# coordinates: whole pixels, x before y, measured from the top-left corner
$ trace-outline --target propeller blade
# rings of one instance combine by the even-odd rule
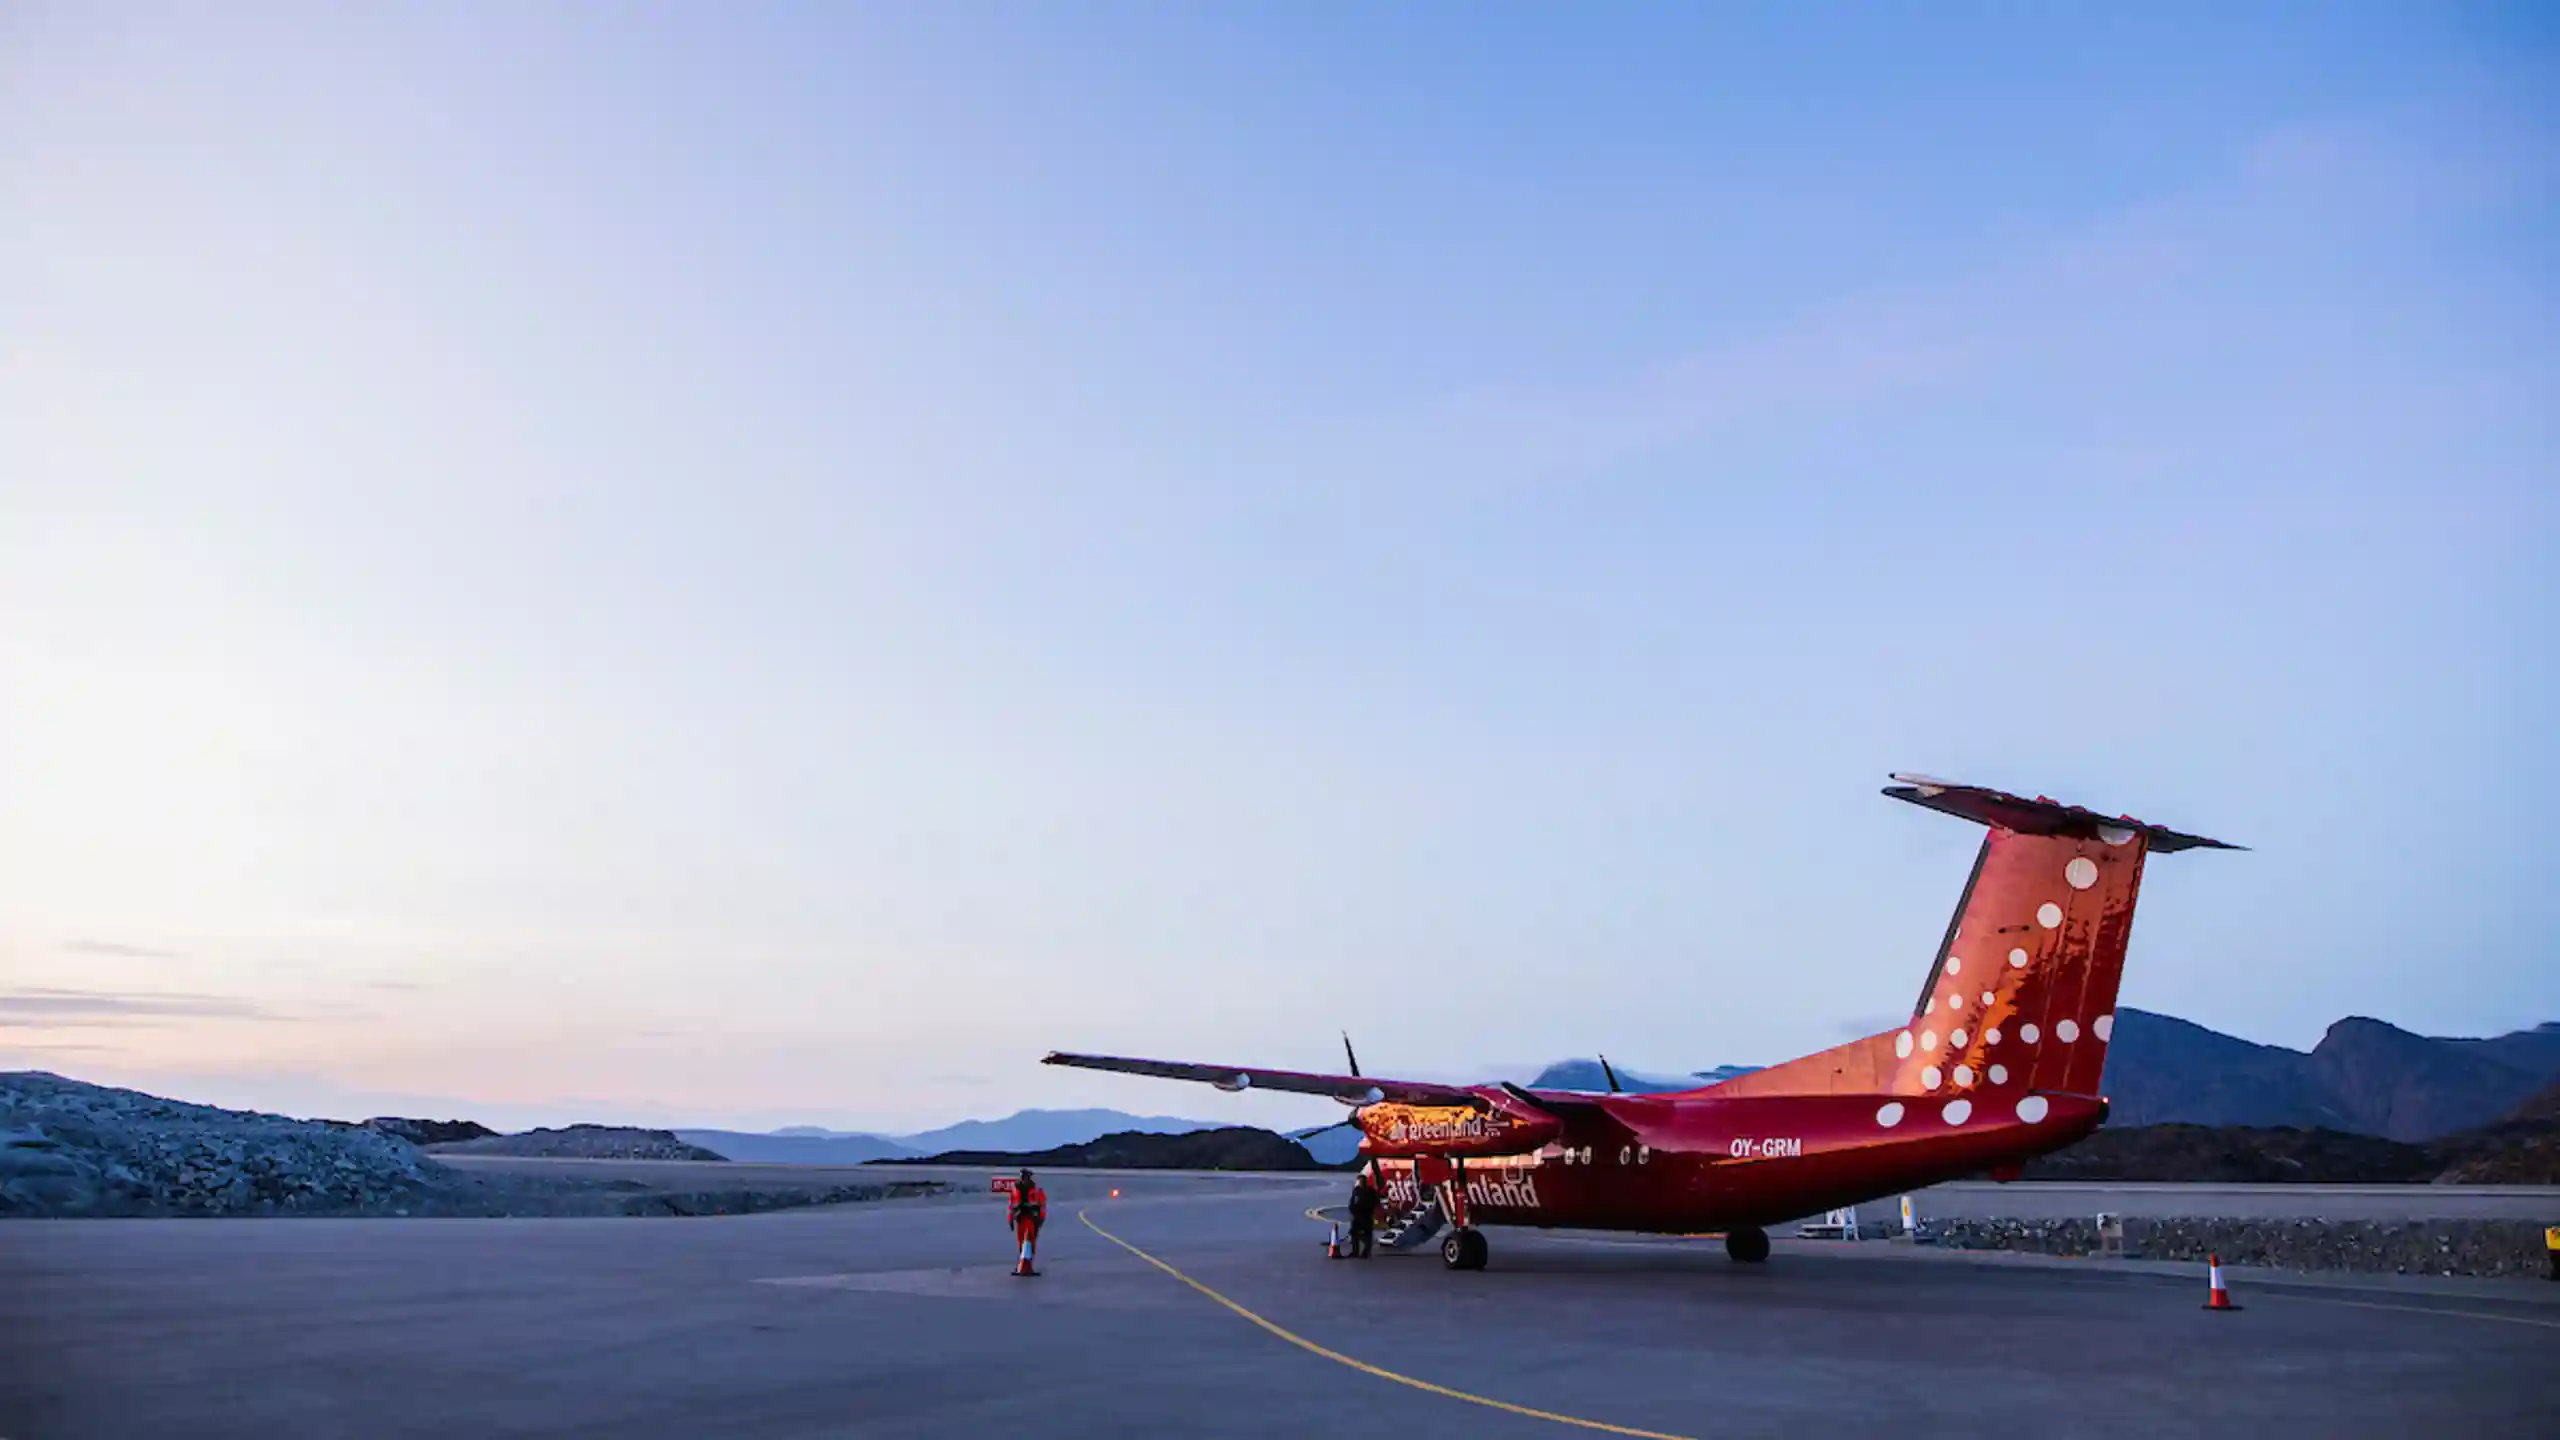
[[[1362,1073],[1346,1030],[1342,1035],[1350,1074],[1355,1077],[1359,1077]]]
[[[1604,1055],[1599,1055],[1599,1061],[1604,1072],[1610,1093],[1615,1094],[1621,1093],[1621,1087],[1612,1067]]]
[[[1346,1128],[1356,1128],[1356,1122],[1352,1120],[1345,1120],[1289,1133],[1290,1138],[1301,1141],[1334,1130]]]

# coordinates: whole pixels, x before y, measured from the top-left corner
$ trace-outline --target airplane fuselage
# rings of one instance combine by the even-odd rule
[[[1471,1225],[1563,1227],[1680,1233],[1778,1222],[2016,1164],[2070,1144],[2098,1128],[2107,1110],[2103,1099],[2061,1095],[1913,1097],[1881,1094],[1804,1097],[1675,1098],[1528,1092],[1562,1127],[1534,1149],[1462,1154],[1468,1144],[1500,1146],[1494,1136],[1473,1135],[1463,1107],[1429,1107],[1437,1124],[1417,1125],[1419,1107],[1373,1106],[1359,1114],[1364,1156],[1374,1160],[1391,1209],[1417,1205],[1428,1192]]]

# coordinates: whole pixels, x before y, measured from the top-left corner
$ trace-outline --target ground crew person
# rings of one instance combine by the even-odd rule
[[[1034,1267],[1037,1237],[1045,1218],[1046,1195],[1038,1186],[1030,1169],[1021,1170],[1014,1186],[1007,1219],[1020,1245],[1016,1276],[1035,1276],[1040,1273]]]
[[[1364,1172],[1356,1179],[1349,1202],[1351,1253],[1354,1258],[1371,1258],[1374,1226],[1380,1197]]]

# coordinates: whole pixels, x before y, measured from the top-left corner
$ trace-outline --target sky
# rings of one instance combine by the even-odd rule
[[[2433,1034],[2492,1034],[2560,1017],[2560,894],[2541,849],[2559,805],[2560,27],[2543,6],[604,5],[0,7],[0,1064],[287,1112],[905,1130],[1040,1105],[1305,1124],[1329,1105],[1039,1067],[1050,1048],[1325,1069],[1348,1029],[1373,1073],[1472,1079],[1595,1051],[1658,1072],[1773,1061],[1892,1024],[1931,960],[1980,834],[1875,793],[1899,769],[2042,793],[2250,845],[2151,866],[2122,1002],[2298,1048],[2350,1013]]]

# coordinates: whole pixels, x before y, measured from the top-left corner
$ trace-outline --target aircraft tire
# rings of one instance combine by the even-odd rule
[[[1737,1226],[1729,1229],[1726,1236],[1726,1247],[1730,1258],[1737,1263],[1752,1264],[1764,1263],[1770,1255],[1771,1247],[1766,1231],[1756,1226]]]
[[[1452,1270],[1480,1270],[1485,1268],[1489,1255],[1489,1246],[1482,1233],[1473,1229],[1457,1229],[1444,1236],[1440,1247],[1445,1266]]]

